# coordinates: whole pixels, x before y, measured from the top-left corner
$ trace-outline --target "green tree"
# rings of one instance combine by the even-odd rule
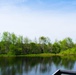
[[[8,32],[3,32],[1,43],[1,47],[2,45],[1,49],[2,53],[3,53],[7,54],[9,50],[10,40],[10,33]]]
[[[39,38],[39,43],[42,44],[46,44],[46,37],[42,36]]]
[[[52,47],[52,53],[55,53],[56,54],[60,52],[61,48],[58,42],[55,42]]]
[[[10,37],[9,38],[10,34],[9,32],[3,32],[2,39],[2,41],[7,42],[9,41]]]
[[[66,50],[70,48],[74,47],[74,44],[71,38],[67,37],[69,38],[66,38],[61,41],[60,40],[60,45],[62,50]]]
[[[51,46],[50,39],[47,37],[41,36],[39,39],[39,43],[41,46],[41,52],[44,53],[51,52],[51,48],[50,44]]]
[[[11,42],[12,44],[16,44],[17,42],[17,37],[13,32],[11,35]]]
[[[24,39],[24,44],[28,44],[32,41],[27,37],[25,38]]]
[[[19,36],[17,39],[17,43],[22,44],[23,42],[23,36]]]

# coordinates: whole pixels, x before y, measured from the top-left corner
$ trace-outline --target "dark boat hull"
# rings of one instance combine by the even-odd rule
[[[67,75],[65,74],[70,75],[76,75],[76,71],[70,71],[62,70],[58,70],[53,74],[51,75],[63,75],[61,74]]]

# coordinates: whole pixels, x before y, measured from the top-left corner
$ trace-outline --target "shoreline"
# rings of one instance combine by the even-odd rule
[[[42,53],[40,54],[32,54],[20,55],[13,55],[1,54],[0,57],[45,57],[58,56],[70,56],[68,55],[72,56],[76,56],[76,54],[58,54],[46,53]]]

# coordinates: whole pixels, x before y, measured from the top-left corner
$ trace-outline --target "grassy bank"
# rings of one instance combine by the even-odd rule
[[[24,56],[31,57],[45,57],[56,56],[56,54],[48,53],[44,53],[40,54],[29,54]]]
[[[72,56],[76,56],[76,53],[74,54],[75,53],[71,54],[65,52],[65,53],[60,52],[62,53],[56,54],[50,53],[46,53],[36,54],[32,54],[20,55],[13,55],[1,54],[0,57],[47,57],[56,56],[60,56],[64,57],[67,56],[65,57]]]
[[[49,57],[59,55],[57,54],[47,53],[43,53],[41,54],[33,54],[21,55],[6,55],[4,54],[0,55],[0,57]]]

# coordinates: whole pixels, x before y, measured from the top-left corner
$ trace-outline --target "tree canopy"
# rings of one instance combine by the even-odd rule
[[[60,41],[56,41],[53,43],[52,44],[49,37],[45,37],[43,36],[39,37],[38,41],[37,41],[36,37],[34,41],[31,40],[27,37],[20,36],[16,36],[16,34],[7,32],[3,32],[3,33],[0,38],[1,39],[0,42],[0,54],[4,54],[15,55],[30,54],[46,53],[56,53],[54,54],[59,53],[62,51],[65,51],[69,49],[75,49],[76,48],[76,44],[74,43],[73,42],[71,38],[69,37],[66,38]]]

